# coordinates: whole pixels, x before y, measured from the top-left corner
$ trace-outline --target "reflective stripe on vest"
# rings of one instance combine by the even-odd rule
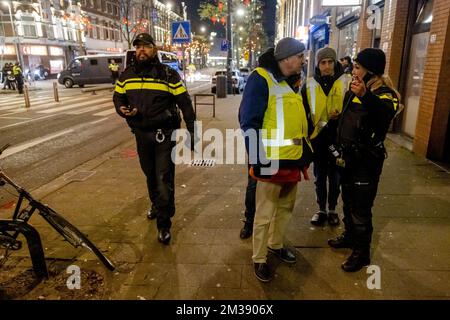
[[[307,138],[308,130],[306,115],[300,93],[295,93],[285,81],[278,82],[271,73],[261,67],[254,70],[268,82],[269,94],[268,105],[264,116],[262,136],[262,140],[266,153],[267,159],[284,159],[295,160],[301,158],[303,151],[302,138]]]
[[[117,64],[110,64],[109,67],[110,70],[114,72],[117,72],[119,69],[119,65]]]
[[[115,87],[115,92],[122,94],[126,94],[127,91],[134,90],[150,90],[163,91],[168,92],[175,96],[186,92],[186,89],[181,82],[174,84],[164,81],[156,79],[148,78],[130,78],[122,82],[118,81]]]
[[[348,74],[344,74],[335,80],[327,97],[324,92],[320,84],[313,78],[308,79],[307,84],[307,92],[308,102],[310,106],[315,128],[313,134],[311,135],[311,139],[315,138],[323,127],[328,123],[330,115],[335,111],[342,112],[343,102],[348,83]]]

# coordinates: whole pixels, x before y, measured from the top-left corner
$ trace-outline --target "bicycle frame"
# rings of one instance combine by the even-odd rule
[[[13,215],[12,220],[0,220],[0,243],[7,249],[19,250],[21,247],[21,242],[16,240],[21,233],[25,236],[29,249],[33,267],[38,277],[48,277],[48,273],[45,262],[45,258],[40,237],[36,229],[27,223],[35,211],[38,210],[39,214],[64,238],[74,247],[82,246],[92,251],[103,264],[111,271],[115,269],[114,264],[104,255],[100,251],[82,232],[51,208],[34,199],[31,194],[17,184],[3,172],[0,167],[0,187],[7,184],[13,187],[19,195]],[[25,200],[28,201],[28,205],[22,209]],[[6,147],[0,148],[0,155]]]

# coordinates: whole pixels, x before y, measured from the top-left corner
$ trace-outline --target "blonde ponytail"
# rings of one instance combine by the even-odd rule
[[[367,86],[372,92],[383,86],[385,86],[391,89],[396,95],[399,101],[401,100],[401,97],[399,93],[395,88],[392,81],[388,75],[382,74],[384,75],[379,76],[377,75],[373,75],[371,79],[367,82]]]

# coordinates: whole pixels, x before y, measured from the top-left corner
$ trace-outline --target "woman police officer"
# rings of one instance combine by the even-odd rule
[[[341,166],[342,194],[345,230],[343,234],[336,238],[328,240],[328,244],[334,248],[353,248],[352,253],[342,265],[342,269],[347,272],[358,271],[363,267],[370,264],[370,246],[373,229],[371,209],[375,198],[384,160],[386,156],[386,151],[383,144],[390,124],[396,113],[399,100],[399,93],[393,88],[392,81],[384,74],[386,59],[383,50],[372,48],[366,48],[357,55],[352,73],[353,78],[350,89],[345,98],[343,112],[338,124],[337,145],[340,152],[336,163]]]

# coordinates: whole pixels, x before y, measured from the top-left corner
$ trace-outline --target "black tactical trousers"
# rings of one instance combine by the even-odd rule
[[[374,160],[373,158],[363,159],[359,158],[357,162],[353,162],[353,166],[341,170],[342,195],[345,227],[346,231],[353,240],[356,249],[369,250],[373,231],[372,220],[372,208],[377,192],[379,178],[384,160]]]
[[[175,212],[174,195],[174,182],[175,166],[171,159],[172,148],[175,146],[175,142],[170,140],[172,130],[164,131],[165,138],[163,142],[156,142],[156,132],[149,132],[136,129],[134,131],[136,139],[138,153],[141,167],[147,179],[147,186],[150,199],[157,213],[157,225],[158,229],[167,228],[168,230],[171,226],[171,222],[170,218],[174,216]]]

